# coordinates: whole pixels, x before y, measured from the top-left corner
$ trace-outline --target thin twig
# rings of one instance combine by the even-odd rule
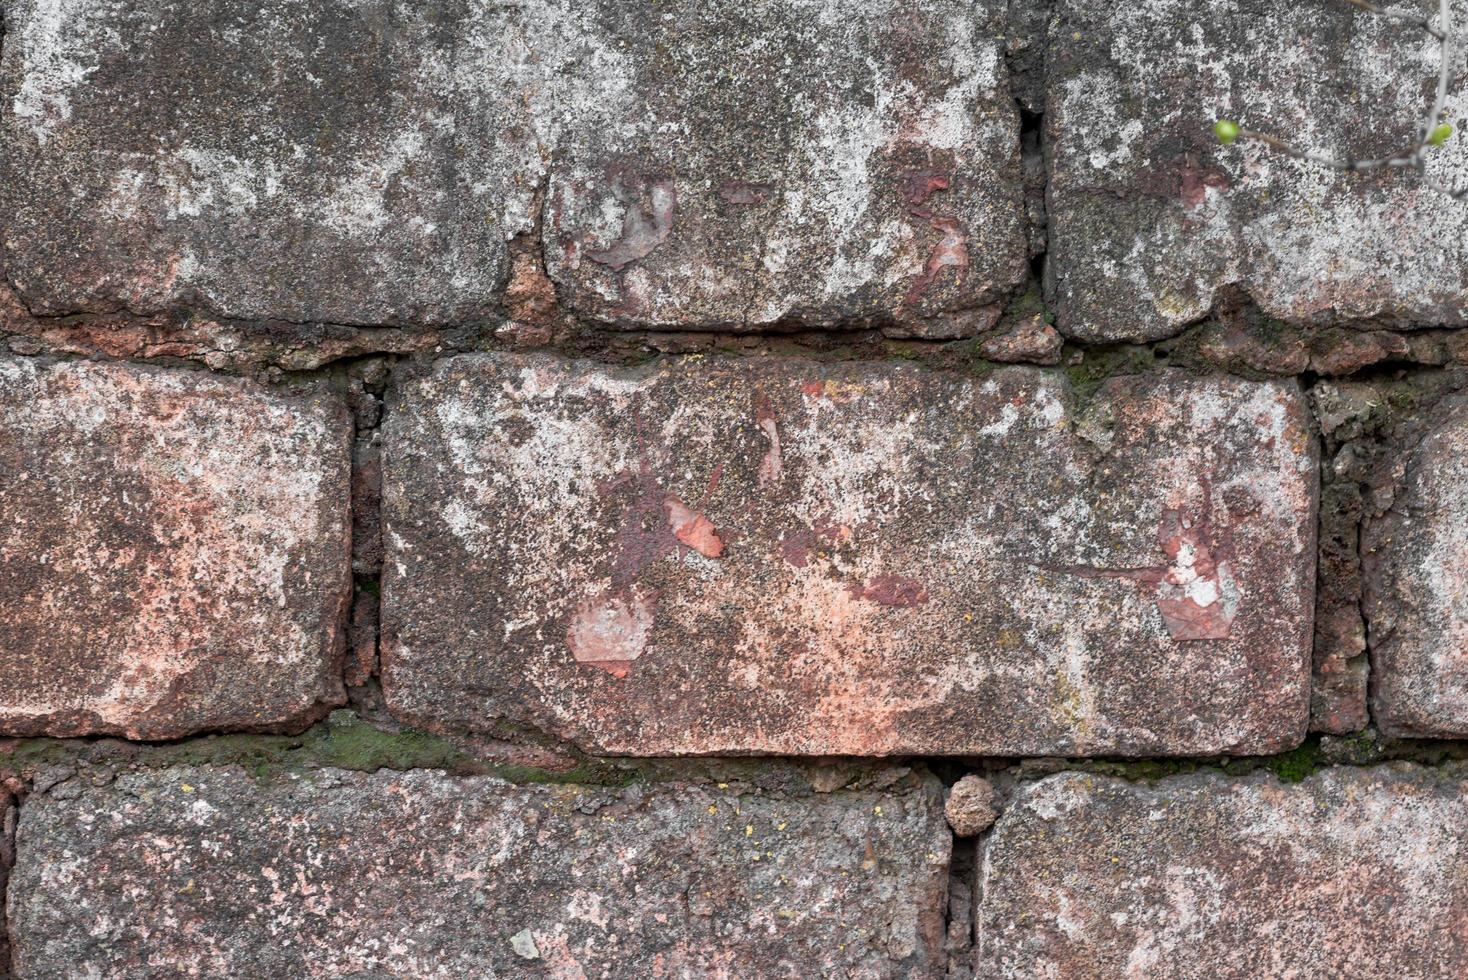
[[[1431,178],[1423,177],[1422,182],[1423,186],[1443,194],[1454,200],[1462,200],[1468,197],[1468,183],[1456,189],[1451,188]]]
[[[1389,167],[1414,167],[1417,163],[1416,152],[1418,148],[1414,145],[1387,157],[1367,160],[1346,160],[1303,149],[1271,135],[1241,127],[1239,131],[1239,138],[1256,140],[1293,157],[1343,171],[1363,171]]]

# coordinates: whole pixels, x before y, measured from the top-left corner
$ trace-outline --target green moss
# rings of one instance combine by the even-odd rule
[[[20,739],[0,753],[0,768],[27,773],[50,767],[83,765],[164,767],[237,765],[261,781],[277,778],[282,774],[326,767],[369,772],[379,770],[439,769],[461,774],[489,774],[514,783],[569,783],[623,787],[643,776],[638,768],[592,758],[568,771],[554,771],[525,766],[503,765],[477,759],[442,737],[418,730],[383,731],[363,721],[351,711],[341,710],[300,735],[231,734],[203,736],[174,743],[140,744],[111,739]]]
[[[325,725],[319,725],[309,730],[303,738],[302,751],[320,764],[358,770],[428,768],[455,770],[472,764],[473,760],[442,738],[409,728],[396,733],[383,731],[363,722],[351,712],[339,711],[332,714]]]
[[[1323,756],[1318,738],[1313,738],[1294,750],[1260,760],[1264,768],[1274,773],[1282,782],[1289,783],[1299,782],[1331,763]]]
[[[1191,759],[1140,759],[1111,762],[1104,762],[1088,768],[1098,773],[1135,781],[1151,782],[1172,776],[1194,772],[1208,767],[1207,762]]]
[[[886,340],[883,345],[884,354],[889,358],[915,362],[923,362],[927,360],[927,354],[915,344],[898,340]]]
[[[1076,347],[1068,344],[1062,353],[1063,371],[1069,379],[1073,390],[1081,401],[1089,400],[1097,388],[1109,378],[1143,373],[1161,366],[1153,348],[1126,344],[1087,348]]]
[[[1002,319],[1015,318],[1026,318],[1046,312],[1043,297],[1038,282],[1031,281],[1025,292],[1015,297],[1005,309]]]

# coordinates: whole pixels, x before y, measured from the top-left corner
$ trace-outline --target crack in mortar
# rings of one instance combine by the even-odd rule
[[[14,865],[19,797],[11,792],[10,780],[0,780],[0,978],[8,977],[10,968],[10,950],[14,945],[7,914],[8,902],[8,876]]]

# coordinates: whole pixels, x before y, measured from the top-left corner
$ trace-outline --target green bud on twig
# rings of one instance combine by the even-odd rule
[[[1444,123],[1435,127],[1430,133],[1427,140],[1428,144],[1434,146],[1442,146],[1453,133],[1453,128],[1450,124]]]
[[[1221,144],[1230,145],[1238,138],[1241,132],[1241,128],[1236,122],[1229,120],[1218,120],[1214,126],[1214,134]]]

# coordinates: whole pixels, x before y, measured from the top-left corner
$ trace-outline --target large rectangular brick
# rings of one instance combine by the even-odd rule
[[[996,303],[1027,274],[1018,121],[1003,53],[1005,4],[989,0],[779,0],[755,4],[686,0],[650,5],[596,0],[602,47],[621,58],[622,74],[567,132],[552,172],[545,228],[545,262],[571,307],[616,324],[756,328],[786,320],[819,323],[861,321],[905,324],[913,333],[976,331],[965,319],[925,324],[926,319],[966,310],[986,326],[997,314]]]
[[[1403,768],[1326,769],[1295,785],[1283,785],[1267,774],[1238,779],[1199,774],[1166,779],[1152,786],[1075,773],[1054,776],[1024,787],[995,826],[981,862],[978,976],[993,978],[1167,977],[1177,980],[1251,980],[1268,977],[1332,980],[1344,977],[1450,978],[1468,975],[1468,786],[1462,773]]]
[[[1269,752],[1296,744],[1307,716],[1315,532],[1316,450],[1298,387],[1164,372],[1109,381],[1086,400],[1060,374],[1014,367],[979,378],[894,365],[825,364],[785,359],[673,360],[629,370],[543,356],[486,355],[448,359],[396,389],[385,426],[384,692],[394,713],[421,726],[488,730],[503,720],[536,726],[597,751],[614,753],[1013,754]]]
[[[229,316],[378,323],[412,320],[457,321],[489,312],[508,269],[507,238],[532,227],[531,204],[541,168],[527,92],[516,91],[515,79],[532,75],[514,18],[486,0],[423,4],[394,0],[9,0],[0,86],[5,153],[0,155],[0,203],[9,209],[3,238],[10,275],[31,308],[43,313],[123,307],[141,311],[197,302]]]
[[[1395,167],[1369,174],[1342,174],[1247,141],[1221,148],[1211,133],[1214,120],[1225,117],[1325,154],[1354,157],[1384,157],[1412,143],[1434,95],[1439,62],[1437,43],[1420,30],[1336,2],[1278,3],[1259,0],[1121,2],[1110,0],[1060,0],[1050,34],[1046,123],[1052,166],[1049,194],[1049,270],[1060,330],[1085,339],[1151,339],[1168,336],[1206,315],[1225,289],[1241,289],[1272,317],[1299,322],[1366,320],[1435,325],[1468,323],[1468,208],[1422,187]],[[1431,176],[1455,187],[1468,182],[1468,142],[1456,137],[1432,154]],[[1468,114],[1468,89],[1455,84],[1447,106],[1449,120]],[[1468,3],[1453,0],[1457,25],[1468,23]],[[1460,43],[1456,71],[1464,70]]]
[[[937,785],[910,778],[886,790],[786,796],[747,785],[639,784],[623,789],[569,786],[518,787],[487,777],[456,778],[432,771],[357,773],[328,770],[260,782],[231,767],[128,772],[102,787],[81,780],[29,798],[22,812],[9,908],[18,978],[67,976],[354,977],[943,977],[943,914],[950,844]]]
[[[170,738],[209,728],[253,729],[302,723],[341,698],[342,617],[350,594],[348,497],[350,424],[340,400],[326,395],[289,396],[255,384],[189,372],[82,362],[43,364],[31,359],[0,359],[0,735],[115,733],[136,738]]]
[[[1015,111],[1001,51],[1002,2],[791,0],[743,6],[696,0],[649,5],[561,0],[516,5],[471,0],[425,5],[395,0],[203,0],[12,0],[0,77],[0,202],[9,275],[30,307],[40,313],[201,305],[230,316],[357,323],[458,322],[493,315],[508,271],[508,238],[534,231],[539,203],[550,202],[544,236],[549,267],[573,308],[616,323],[743,327],[785,319],[903,321],[913,333],[973,333],[1027,270]]]
[[[1411,737],[1462,737],[1468,734],[1468,394],[1451,395],[1420,421],[1424,436],[1406,454],[1390,511],[1368,524],[1362,540],[1366,581],[1364,608],[1369,623],[1374,718],[1383,733]]]

